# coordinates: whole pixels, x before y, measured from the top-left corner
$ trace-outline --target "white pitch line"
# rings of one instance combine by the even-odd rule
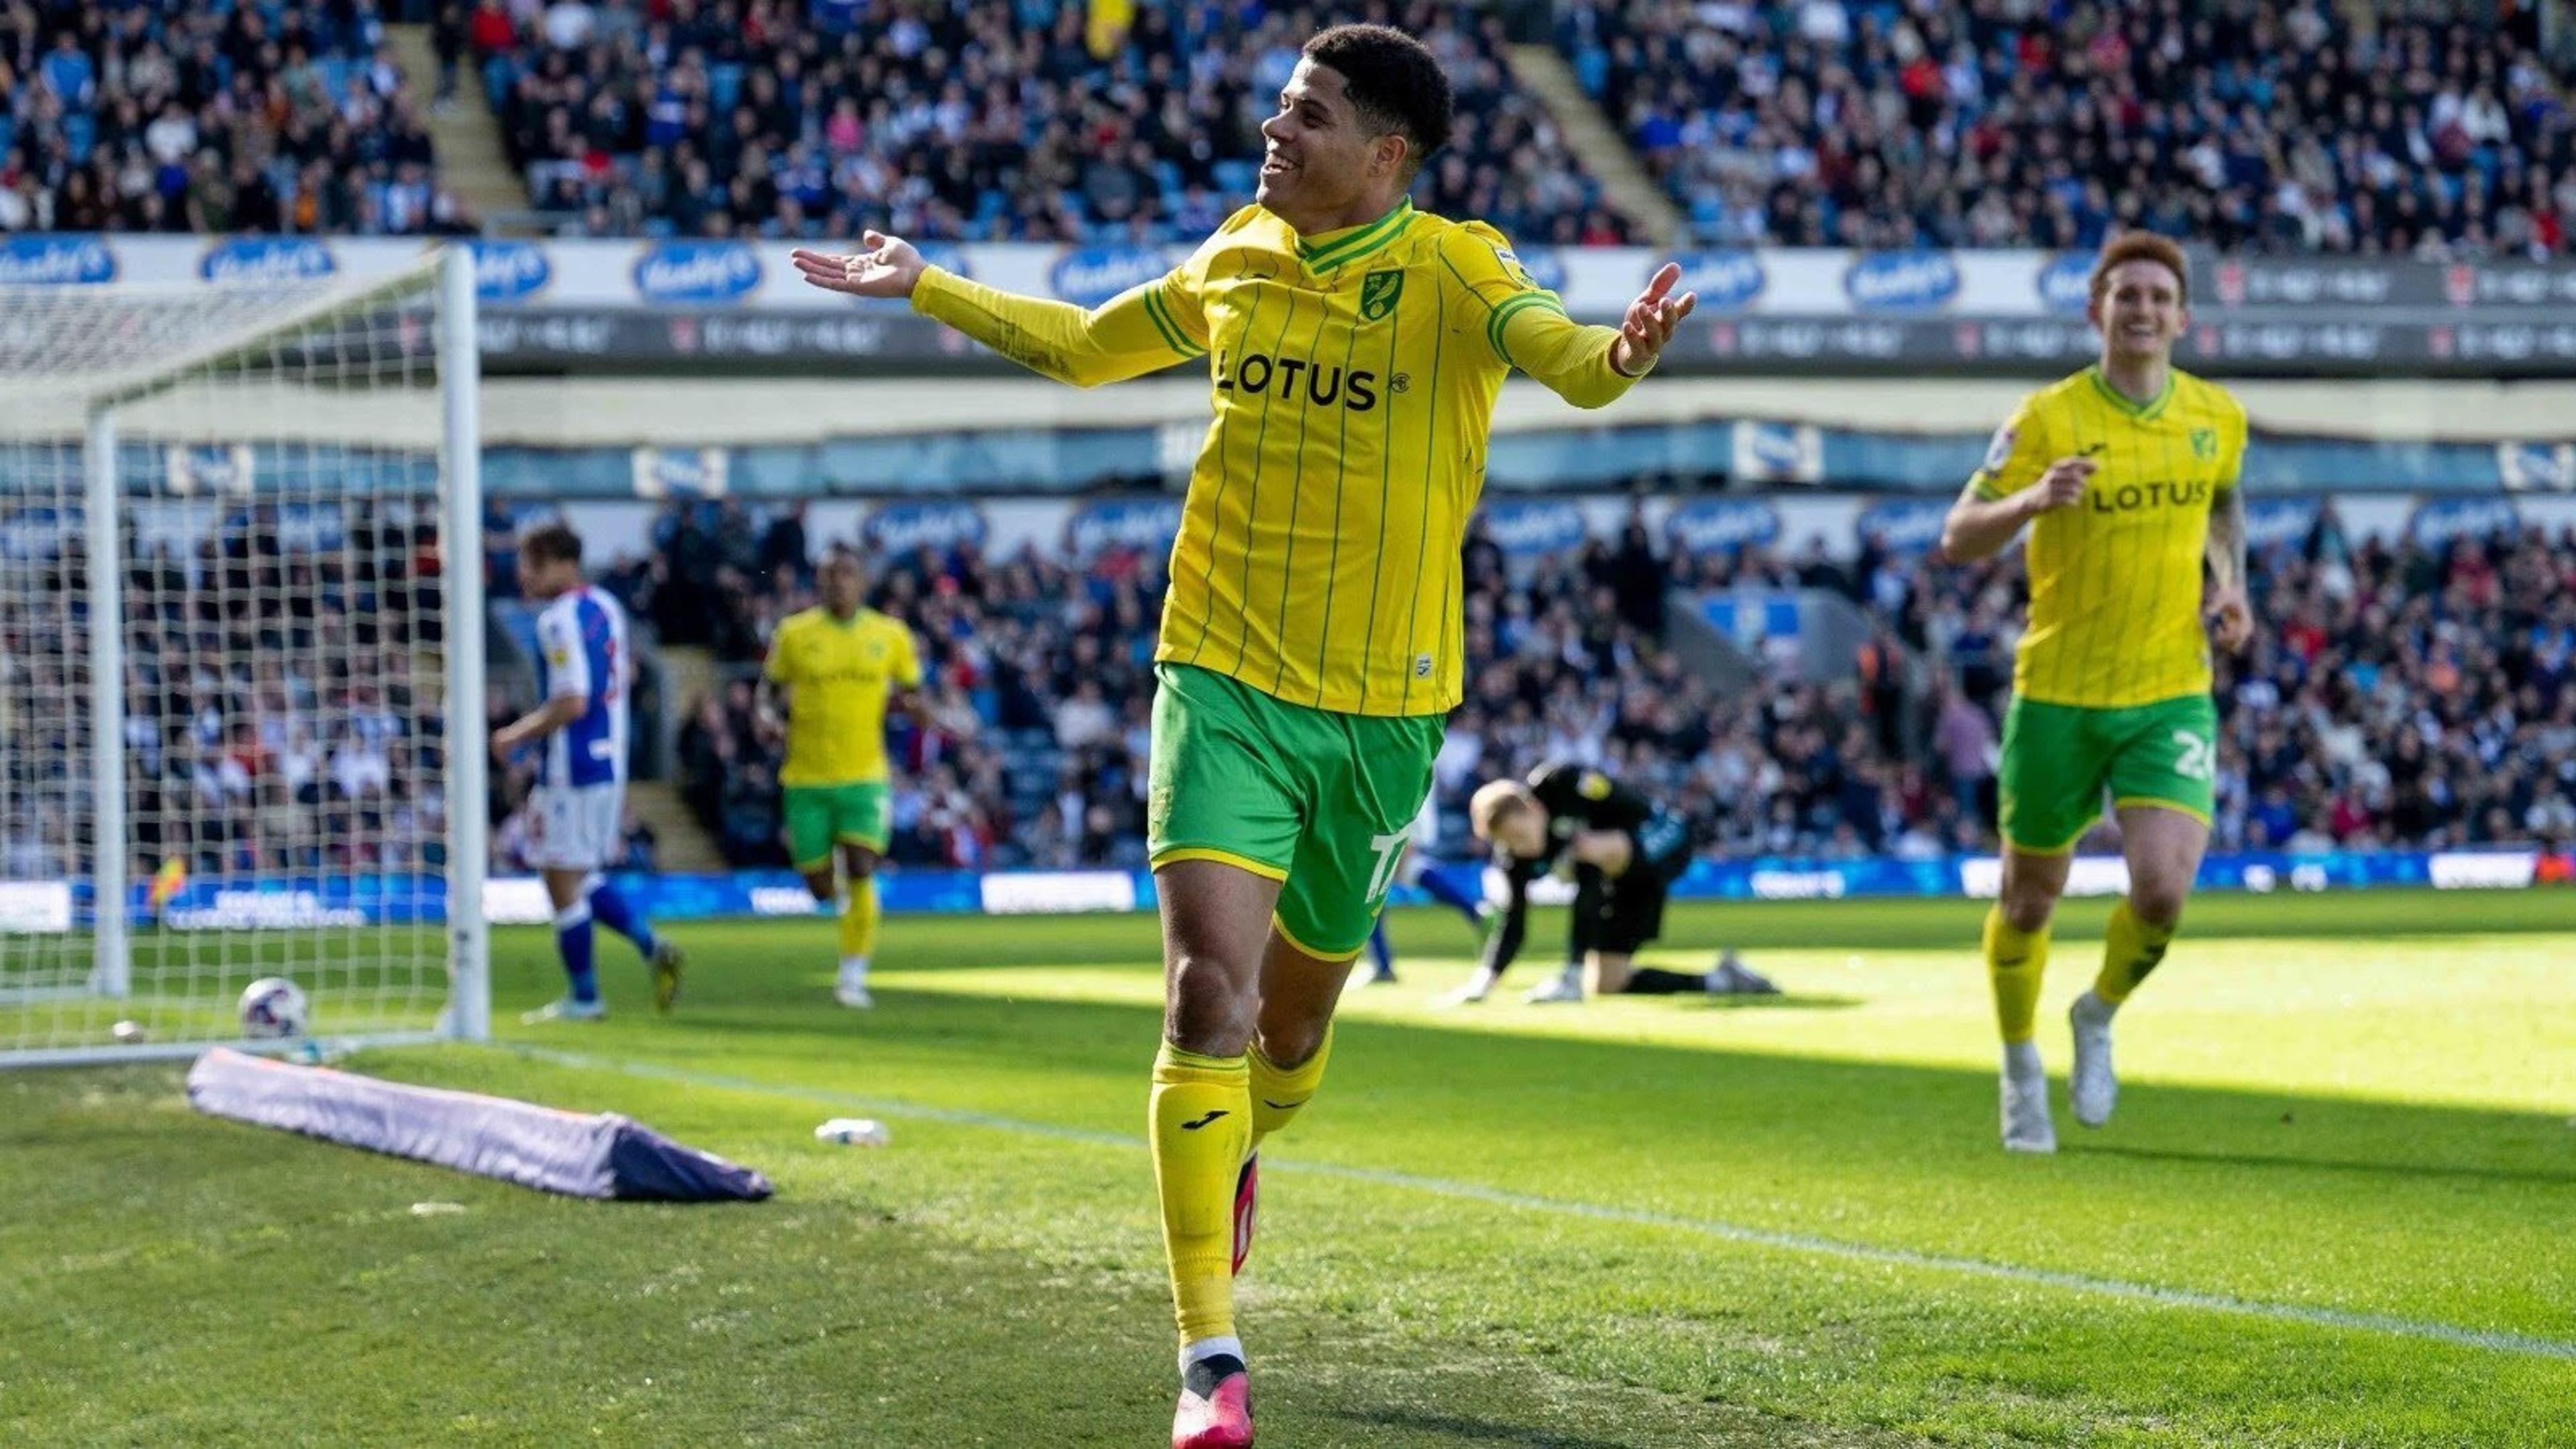
[[[1265,1157],[1264,1170],[1361,1182],[1542,1214],[1657,1228],[1851,1262],[1892,1265],[2276,1322],[2391,1336],[2527,1356],[2576,1361],[2576,1342],[2367,1312],[2248,1299],[2062,1271],[1894,1248],[1615,1206],[1548,1197],[1465,1182],[1387,1170]],[[862,1110],[891,1117],[975,1127],[1098,1146],[1140,1150],[1147,1144],[1135,1136],[819,1089],[507,1043],[505,1051],[547,1064]]]

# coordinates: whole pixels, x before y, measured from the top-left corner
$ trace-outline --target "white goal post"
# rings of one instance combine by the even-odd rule
[[[306,1037],[339,1045],[489,1036],[489,990],[482,890],[487,845],[482,530],[473,254],[457,244],[393,275],[153,286],[0,286],[0,1066],[121,1060],[244,1044],[236,1003],[252,980],[285,976],[310,1002]]]

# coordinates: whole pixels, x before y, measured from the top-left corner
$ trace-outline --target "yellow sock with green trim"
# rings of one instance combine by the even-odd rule
[[[1294,1068],[1282,1068],[1272,1062],[1255,1043],[1248,1052],[1251,1105],[1250,1150],[1257,1150],[1265,1137],[1286,1127],[1313,1095],[1325,1071],[1332,1044],[1332,1027],[1328,1025],[1319,1048],[1309,1060]]]
[[[1149,1105],[1149,1137],[1161,1210],[1168,1266],[1182,1344],[1233,1334],[1232,1303],[1233,1198],[1236,1180],[1252,1135],[1250,1073],[1245,1057],[1219,1058],[1188,1052],[1165,1042],[1155,1061]]]
[[[1992,984],[2000,1035],[2006,1044],[2028,1042],[2034,1037],[2034,1019],[2049,949],[2049,927],[2026,933],[2010,927],[1999,906],[1990,910],[1984,924],[1983,951]]]
[[[2092,989],[2103,1002],[2116,1006],[2125,1001],[2163,959],[2175,930],[2170,926],[2151,926],[2138,919],[2125,899],[2113,911],[2107,922],[2103,966]]]
[[[879,895],[875,876],[871,873],[850,880],[838,922],[839,951],[844,958],[864,958],[872,956],[879,917]]]

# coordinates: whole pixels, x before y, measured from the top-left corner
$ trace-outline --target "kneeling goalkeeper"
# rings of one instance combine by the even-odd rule
[[[1527,993],[1530,1002],[1581,1002],[1587,973],[1594,994],[1776,994],[1776,986],[1742,966],[1730,950],[1705,974],[1634,966],[1632,954],[1659,936],[1669,885],[1688,867],[1693,841],[1688,821],[1598,771],[1552,761],[1537,768],[1525,783],[1509,779],[1487,782],[1470,800],[1470,823],[1477,838],[1491,847],[1508,892],[1478,973],[1453,999],[1462,1002],[1483,1001],[1524,941],[1529,883],[1544,872],[1570,873],[1576,887],[1566,962],[1560,975]]]

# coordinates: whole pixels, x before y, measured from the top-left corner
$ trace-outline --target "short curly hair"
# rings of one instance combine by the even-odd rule
[[[1454,122],[1454,92],[1436,58],[1419,40],[1401,30],[1379,24],[1347,24],[1324,29],[1302,47],[1302,56],[1341,75],[1351,104],[1373,135],[1402,134],[1408,142],[1407,177],[1449,142]]]
[[[2177,279],[2179,301],[2188,306],[2190,294],[2189,270],[2184,250],[2172,239],[2151,232],[2133,231],[2120,234],[2107,241],[2099,254],[2089,280],[2089,299],[2098,305],[2108,290],[2110,273],[2120,265],[2133,261],[2148,261],[2164,265]]]

